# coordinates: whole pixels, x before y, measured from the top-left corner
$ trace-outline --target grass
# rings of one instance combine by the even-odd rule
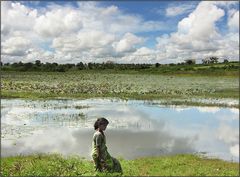
[[[227,162],[222,160],[216,159],[209,159],[201,157],[196,155],[186,154],[181,154],[179,155],[168,156],[158,157],[150,157],[140,158],[133,160],[129,160],[119,159],[123,169],[123,173],[122,176],[239,176],[239,163],[231,162]],[[1,176],[118,176],[121,174],[115,173],[105,173],[95,172],[94,169],[93,162],[85,159],[78,156],[72,156],[64,157],[58,154],[35,154],[37,155],[20,156],[10,157],[6,157],[1,159]]]

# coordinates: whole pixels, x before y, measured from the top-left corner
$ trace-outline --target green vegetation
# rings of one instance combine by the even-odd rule
[[[133,73],[138,74],[136,73],[157,74],[192,74],[209,75],[209,74],[217,76],[224,75],[234,76],[238,75],[239,66],[239,62],[228,62],[228,60],[224,60],[222,63],[218,63],[218,57],[211,57],[208,59],[204,59],[202,64],[196,64],[196,60],[192,59],[185,60],[185,63],[181,63],[173,64],[175,63],[167,64],[162,65],[158,63],[154,64],[119,64],[109,61],[105,63],[85,63],[85,64],[81,62],[76,64],[68,64],[48,63],[43,63],[42,64],[40,60],[36,60],[35,63],[27,62],[29,63],[22,63],[21,61],[17,63],[4,63],[6,64],[1,63],[1,71],[17,71],[24,72],[28,71],[37,72],[73,72],[82,71],[86,72],[90,71],[94,71],[106,73],[110,72],[111,73],[123,73],[127,74]]]
[[[213,63],[206,64],[179,64],[159,65],[161,64],[151,65],[117,64],[109,63],[105,66],[116,66],[116,68],[110,69],[102,69],[98,68],[102,64],[92,64],[90,70],[89,67],[82,70],[72,68],[65,72],[34,72],[6,71],[3,66],[1,73],[1,93],[2,98],[29,98],[33,99],[74,98],[81,98],[79,99],[98,97],[115,97],[125,99],[130,99],[157,100],[155,99],[168,100],[163,104],[176,104],[197,105],[202,104],[192,99],[218,99],[227,98],[239,100],[239,62]],[[45,65],[36,62],[34,65],[41,67]],[[214,103],[215,106],[227,106],[224,104]]]
[[[181,99],[184,101],[195,98],[228,98],[239,99],[239,77],[221,77],[213,76],[209,77],[205,76],[187,75],[170,75],[144,74],[129,74],[111,73],[93,72],[69,72],[65,73],[49,72],[2,72],[1,86],[2,98],[45,98],[43,99],[51,98],[81,98],[104,97],[116,97],[126,99],[165,99],[169,100],[174,99]]]
[[[140,158],[133,160],[125,160],[120,158],[120,162],[122,166],[123,170],[122,176],[239,176],[239,163],[229,162],[224,161],[216,159],[208,159],[194,155],[186,154],[184,155],[180,155],[157,157],[150,157]],[[93,162],[77,156],[72,156],[64,157],[60,155],[56,154],[52,154],[48,155],[44,154],[39,154],[35,155],[23,156],[10,157],[6,157],[1,159],[1,176],[119,176],[120,174],[115,173],[113,174],[109,173],[105,173],[95,172]]]

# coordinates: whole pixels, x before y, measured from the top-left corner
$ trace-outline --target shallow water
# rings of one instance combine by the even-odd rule
[[[158,156],[171,154],[188,153],[199,153],[211,157],[215,157],[230,161],[239,161],[239,110],[234,108],[206,107],[163,106],[150,101],[137,101],[135,100],[125,101],[118,99],[54,100],[39,100],[1,99],[1,156],[7,156],[19,154],[44,153],[60,153],[66,155],[71,155],[76,154],[89,159],[91,158],[91,146],[92,136],[94,132],[93,127],[96,118],[101,117],[106,117],[110,123],[105,133],[107,138],[107,144],[109,152],[114,156],[130,159],[146,156]]]

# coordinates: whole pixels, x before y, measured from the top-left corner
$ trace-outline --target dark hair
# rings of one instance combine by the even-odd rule
[[[100,117],[102,118],[99,118],[95,121],[94,126],[94,128],[95,130],[99,128],[100,125],[106,124],[106,126],[109,122],[106,118]]]

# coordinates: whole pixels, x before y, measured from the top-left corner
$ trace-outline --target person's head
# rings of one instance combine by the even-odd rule
[[[104,131],[106,128],[109,122],[108,121],[106,118],[100,117],[102,118],[98,118],[94,124],[94,128],[95,130],[99,129],[100,131]]]

